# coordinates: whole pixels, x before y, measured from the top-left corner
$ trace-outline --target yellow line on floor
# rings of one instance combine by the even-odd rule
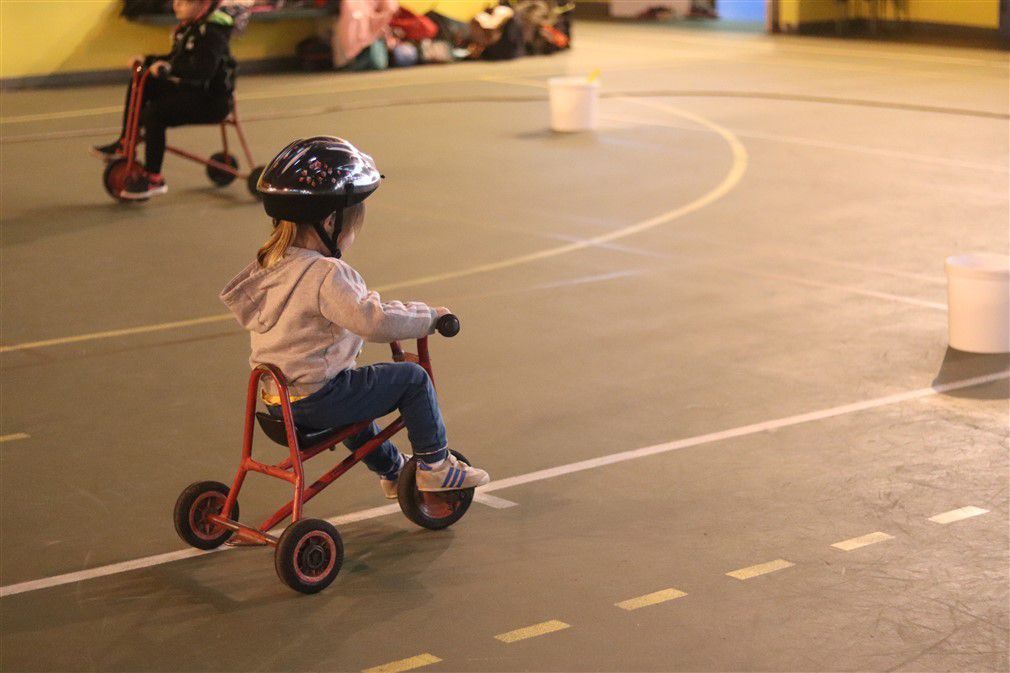
[[[362,673],[397,673],[414,669],[443,661],[441,659],[428,653],[424,653],[413,657],[391,662],[367,669],[364,669]]]
[[[29,434],[21,432],[23,433],[14,433],[0,436],[0,443],[11,441],[21,440],[30,438]]]
[[[640,608],[654,605],[676,599],[687,595],[686,593],[674,588],[670,588],[663,590],[615,603],[615,606],[628,611],[635,610]]]
[[[459,270],[408,279],[373,288],[379,292],[440,282],[519,266],[595,247],[673,222],[705,207],[722,198],[738,185],[747,169],[748,157],[746,149],[733,132],[703,117],[669,105],[655,104],[650,106],[687,119],[707,128],[720,136],[728,145],[732,154],[732,165],[719,184],[704,194],[686,204],[642,221],[590,238],[583,239],[567,244],[502,260],[477,265]],[[173,329],[233,319],[232,314],[219,314],[214,316],[149,325],[1,346],[0,353],[12,352],[114,337]],[[513,84],[524,84],[519,80],[513,80]],[[528,86],[540,86],[534,82]]]
[[[941,524],[946,524],[977,516],[988,513],[988,510],[973,506],[968,506],[939,514],[929,518],[930,521]]]
[[[0,124],[56,120],[87,116],[92,116],[104,114],[109,114],[117,112],[122,112],[123,106],[106,106],[104,107],[70,110],[59,112],[17,115],[0,118]]]
[[[234,320],[234,316],[229,313],[178,321],[167,322],[122,329],[91,333],[73,336],[21,343],[8,346],[0,346],[0,353],[34,349],[52,346],[123,336],[187,327],[210,323]]]
[[[453,83],[471,81],[471,78],[449,78],[432,80],[411,80],[392,82],[374,82],[342,87],[325,86],[303,87],[286,91],[269,90],[235,95],[237,101],[264,100],[280,99],[303,96],[337,94],[417,86],[424,86],[432,84]],[[103,107],[87,108],[55,112],[6,116],[0,118],[0,124],[11,124],[55,120],[108,114],[122,111],[122,106],[105,106]]]
[[[832,544],[831,547],[839,549],[843,551],[851,551],[863,547],[888,540],[893,539],[893,536],[883,532],[878,531],[858,537],[845,540]]]
[[[511,643],[522,640],[540,636],[566,629],[570,627],[569,624],[556,620],[551,620],[525,627],[508,632],[496,635],[495,638],[500,641],[506,643]]]
[[[785,569],[793,566],[794,564],[781,558],[773,561],[765,563],[747,567],[726,573],[726,575],[737,579],[744,580]]]

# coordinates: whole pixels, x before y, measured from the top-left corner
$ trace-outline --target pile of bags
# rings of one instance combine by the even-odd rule
[[[444,63],[466,59],[506,60],[529,54],[548,54],[571,47],[570,11],[575,5],[569,0],[478,0],[471,2],[424,0],[339,0],[339,13],[331,23],[328,38],[309,38],[298,44],[297,53],[304,68],[310,70],[329,68],[360,71],[409,66],[424,63]]]

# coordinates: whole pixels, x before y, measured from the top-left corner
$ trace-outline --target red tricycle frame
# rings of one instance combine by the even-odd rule
[[[367,428],[373,421],[369,420],[335,429],[318,442],[304,449],[300,447],[298,433],[294,422],[287,380],[278,368],[269,364],[260,364],[250,374],[247,391],[243,444],[241,463],[221,512],[207,515],[208,521],[233,531],[241,544],[278,546],[278,538],[268,532],[290,515],[292,525],[302,518],[303,505],[406,426],[399,415],[375,436],[321,476],[309,486],[305,485],[304,463],[314,457]],[[252,458],[255,417],[260,380],[268,376],[273,382],[278,393],[290,456],[279,463],[270,465]],[[288,481],[294,488],[293,498],[257,527],[253,528],[230,518],[246,476],[251,471]],[[434,381],[429,354],[427,336],[417,340],[417,354],[405,353],[398,341],[390,344],[393,360],[397,362],[412,361],[420,365]]]
[[[234,94],[229,103],[229,112],[223,120],[211,123],[219,126],[222,140],[222,151],[207,157],[200,156],[171,145],[166,145],[167,152],[206,166],[209,179],[217,186],[225,186],[237,178],[246,180],[248,190],[257,197],[256,184],[263,167],[256,164],[244,133],[238,114]],[[140,120],[144,89],[152,73],[150,68],[145,68],[140,61],[135,61],[131,69],[131,87],[126,116],[123,155],[109,162],[103,178],[106,189],[113,198],[124,201],[121,194],[128,180],[140,175],[144,167],[137,159],[137,147],[140,142]],[[250,170],[244,172],[238,169],[238,160],[230,154],[227,129],[233,127]]]

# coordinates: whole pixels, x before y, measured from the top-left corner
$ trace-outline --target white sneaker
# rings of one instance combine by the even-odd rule
[[[463,489],[469,489],[489,483],[490,478],[487,472],[469,465],[449,453],[448,457],[436,466],[432,466],[418,459],[416,475],[416,484],[419,491],[428,492],[433,492]]]
[[[386,499],[395,500],[397,499],[398,479],[399,473],[406,462],[406,458],[401,452],[399,455],[399,465],[397,475],[390,479],[384,477],[380,477],[380,486]]]
[[[386,499],[395,500],[398,498],[397,492],[398,486],[398,479],[391,480],[379,477],[380,485]]]

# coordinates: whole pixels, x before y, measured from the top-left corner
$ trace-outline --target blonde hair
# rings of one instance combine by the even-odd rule
[[[257,253],[257,262],[261,268],[268,269],[278,263],[283,257],[288,248],[292,243],[297,233],[297,225],[293,222],[285,220],[275,220],[275,227],[270,237],[259,249]]]

